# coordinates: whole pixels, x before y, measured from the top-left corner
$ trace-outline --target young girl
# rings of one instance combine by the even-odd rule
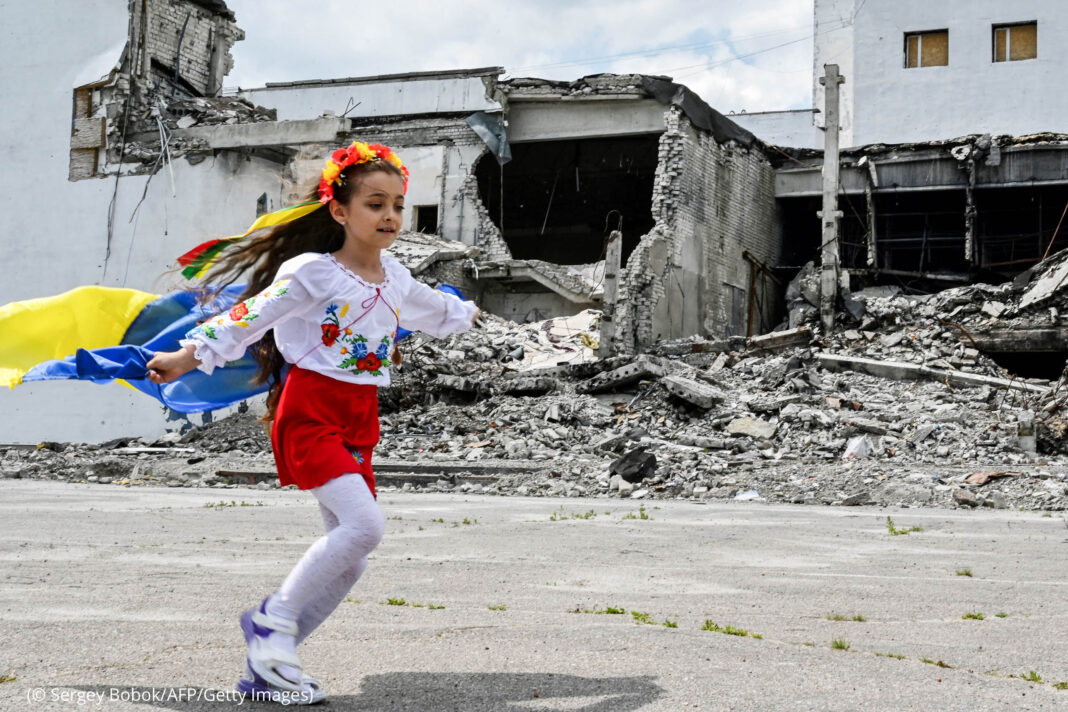
[[[368,555],[383,537],[384,518],[376,503],[371,453],[379,438],[377,386],[387,384],[398,326],[440,336],[469,329],[479,314],[476,306],[418,283],[399,262],[381,253],[395,241],[401,227],[407,171],[389,147],[356,143],[332,153],[303,215],[229,251],[205,280],[215,284],[232,282],[250,268],[252,276],[242,302],[189,332],[179,351],[158,354],[147,364],[151,381],[166,384],[196,367],[208,373],[241,355],[255,342],[261,380],[272,382],[268,403],[272,445],[281,484],[310,490],[318,501],[327,534],[313,543],[277,590],[240,619],[248,646],[246,672],[237,689],[261,698],[290,702],[317,702],[326,697],[316,680],[304,675],[295,648],[337,607],[366,568]],[[287,362],[290,367],[282,385],[282,369]]]

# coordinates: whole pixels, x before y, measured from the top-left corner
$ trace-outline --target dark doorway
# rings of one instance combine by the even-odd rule
[[[501,168],[491,155],[483,156],[475,169],[482,201],[516,259],[538,259],[559,264],[586,264],[602,259],[607,218],[608,230],[615,229],[618,217],[608,215],[615,210],[622,215],[623,249],[624,262],[643,235],[649,232],[654,224],[651,211],[653,184],[658,158],[659,135],[645,135],[632,137],[553,141],[512,144],[512,161]]]

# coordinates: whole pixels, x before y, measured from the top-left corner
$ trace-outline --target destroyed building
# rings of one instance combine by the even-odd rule
[[[896,15],[868,3],[816,0],[815,108],[723,116],[683,85],[655,75],[592,75],[569,82],[506,76],[501,67],[271,83],[259,88],[222,89],[232,46],[244,36],[232,12],[219,0],[110,0],[92,8],[67,8],[68,21],[53,28],[41,12],[12,11],[13,37],[54,36],[56,49],[44,61],[15,40],[0,49],[10,71],[0,81],[15,110],[3,143],[5,191],[23,209],[4,216],[14,261],[13,278],[0,285],[0,302],[55,294],[80,284],[124,286],[162,293],[181,284],[171,270],[175,256],[209,237],[232,234],[260,214],[299,200],[299,189],[313,182],[329,149],[355,138],[394,145],[412,171],[404,221],[412,231],[396,249],[423,280],[455,284],[488,311],[513,322],[545,323],[547,317],[604,313],[600,331],[581,329],[601,352],[634,355],[671,338],[694,337],[727,344],[774,329],[790,317],[787,285],[820,250],[821,90],[817,81],[823,63],[843,52],[840,263],[855,288],[885,283],[909,292],[1012,277],[1063,245],[1056,218],[1065,201],[1064,136],[1020,133],[1010,111],[975,112],[962,139],[942,134],[946,123],[924,127],[921,140],[902,145],[893,122],[879,123],[864,111],[891,112],[875,87],[886,84],[891,103],[932,93],[931,83],[958,77],[958,62],[978,62],[974,37],[965,53],[955,38],[949,66],[928,66],[912,37],[950,13],[910,2]],[[41,440],[45,421],[77,441],[159,431],[158,408],[124,389],[64,383],[67,407],[56,414],[44,397],[48,384],[26,384],[5,395],[4,440]],[[1027,2],[1027,16],[999,17],[986,1],[978,15],[947,32],[1008,42],[997,70],[1017,78],[996,85],[1005,91],[1031,85],[1018,76],[1043,76],[1062,50],[1043,42],[1037,58],[1022,60],[1032,23],[1044,38],[1063,17],[1046,2]],[[1026,341],[1003,338],[987,352],[1039,343],[1056,355],[1068,351],[1068,341],[1057,330]],[[948,114],[941,109],[910,114],[914,123]],[[620,270],[605,262],[618,244]]]
[[[655,76],[594,76],[571,82],[501,78],[501,67],[275,84],[258,89],[222,91],[231,45],[244,36],[231,12],[219,1],[151,0],[130,3],[113,0],[102,8],[73,8],[69,24],[50,29],[61,49],[35,70],[33,88],[21,76],[28,56],[5,46],[7,95],[25,109],[13,130],[21,139],[7,144],[9,195],[29,208],[5,224],[19,259],[18,277],[0,288],[3,302],[49,295],[87,282],[164,292],[178,283],[169,270],[176,255],[207,237],[230,234],[257,215],[298,199],[295,188],[315,177],[327,150],[354,137],[396,146],[412,171],[406,220],[409,227],[473,248],[464,259],[437,264],[431,277],[455,283],[489,310],[522,322],[602,306],[605,242],[614,229],[622,233],[622,270],[606,275],[618,283],[613,349],[632,354],[662,339],[694,334],[745,335],[770,329],[778,319],[769,266],[778,261],[779,241],[772,165],[765,145],[724,118],[685,87]],[[101,419],[72,418],[72,436],[142,427],[154,418],[129,397],[77,384],[72,404],[109,414]],[[19,439],[20,423],[38,422],[34,385],[10,394],[11,438]],[[25,36],[40,36],[48,19],[30,11],[12,19]],[[50,265],[56,246],[42,244],[41,234],[55,235],[65,259]],[[39,167],[42,153],[68,158]],[[45,202],[63,201],[64,211],[47,210]]]

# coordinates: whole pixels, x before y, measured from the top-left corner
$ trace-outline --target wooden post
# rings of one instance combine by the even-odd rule
[[[615,323],[616,305],[621,264],[622,242],[622,233],[617,230],[611,232],[607,240],[606,251],[605,270],[603,284],[604,289],[600,327],[599,343],[597,353],[600,358],[606,358],[613,355],[612,341],[615,333]]]
[[[823,208],[818,214],[822,222],[821,250],[822,266],[820,285],[820,311],[824,332],[829,333],[833,328],[839,278],[838,220],[844,215],[837,207],[837,195],[839,187],[839,85],[845,81],[838,71],[838,65],[829,64],[825,66],[825,76],[819,79],[825,90],[825,142],[823,172]]]

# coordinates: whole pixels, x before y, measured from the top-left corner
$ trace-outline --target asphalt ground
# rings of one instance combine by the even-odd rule
[[[387,536],[349,599],[300,650],[308,673],[318,676],[331,696],[324,709],[394,711],[471,710],[621,712],[636,710],[1066,710],[1068,679],[1068,529],[1063,515],[993,510],[838,508],[736,503],[517,498],[386,492],[380,500],[388,518]],[[317,508],[309,493],[244,489],[133,488],[6,480],[0,512],[0,710],[183,710],[278,709],[232,693],[245,656],[237,616],[273,589],[321,529]]]

